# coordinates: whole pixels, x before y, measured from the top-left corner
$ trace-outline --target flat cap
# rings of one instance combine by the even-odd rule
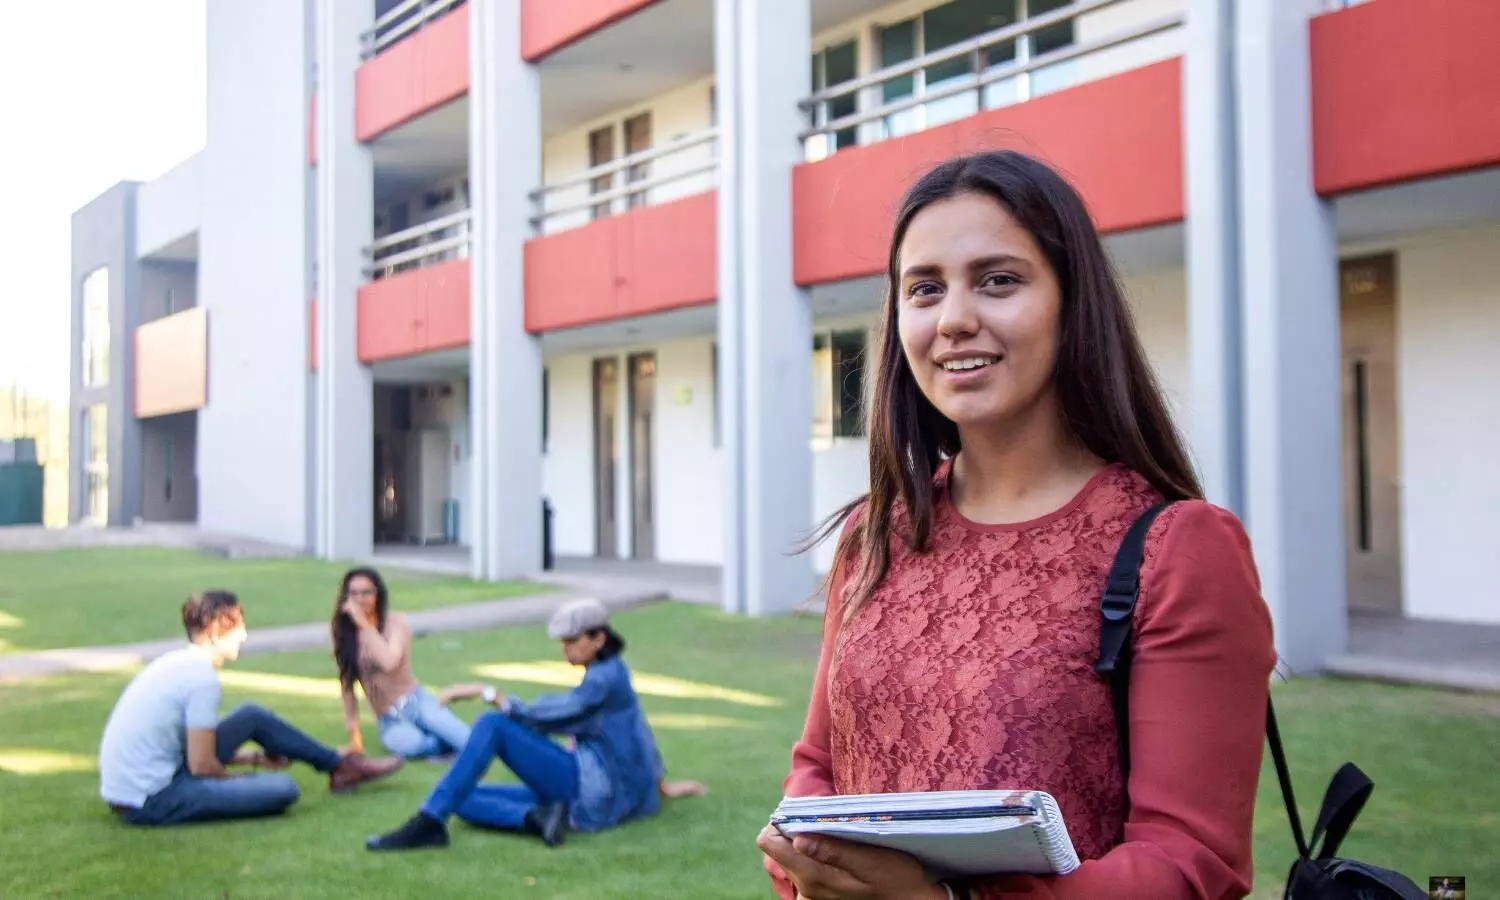
[[[574,638],[588,631],[604,628],[609,625],[609,614],[607,609],[599,600],[591,598],[583,598],[566,603],[556,610],[550,619],[547,628],[549,638],[553,640],[562,640]]]

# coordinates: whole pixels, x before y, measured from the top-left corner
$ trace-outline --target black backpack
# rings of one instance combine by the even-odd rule
[[[1354,763],[1345,763],[1336,773],[1325,794],[1310,843],[1305,839],[1274,712],[1268,697],[1266,732],[1298,853],[1290,869],[1284,897],[1288,900],[1425,900],[1429,895],[1402,874],[1359,862],[1336,858],[1335,854],[1373,790],[1374,784]],[[1130,770],[1128,700],[1131,653],[1131,622],[1137,598],[1145,539],[1152,523],[1168,504],[1161,504],[1143,513],[1125,535],[1114,559],[1100,603],[1101,619],[1100,652],[1095,671],[1110,683],[1118,737],[1121,771],[1127,790]]]

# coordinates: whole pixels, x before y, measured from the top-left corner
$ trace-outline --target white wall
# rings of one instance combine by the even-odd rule
[[[310,471],[308,339],[310,174],[307,159],[310,59],[306,3],[247,4],[214,2],[207,7],[207,147],[202,156],[202,227],[200,235],[199,297],[209,319],[209,403],[199,414],[200,525],[208,531],[222,531],[303,548],[310,544]]]
[[[708,77],[681,86],[645,102],[613,111],[609,114],[547,139],[543,148],[543,176],[545,184],[552,184],[581,174],[589,169],[589,132],[608,125],[615,126],[615,158],[624,156],[624,134],[621,125],[625,120],[647,110],[651,113],[653,147],[664,147],[711,127],[711,91],[715,79]],[[714,160],[715,150],[713,143],[704,143],[651,161],[649,177],[654,178],[692,169]],[[647,203],[658,204],[712,189],[717,182],[713,171],[685,177],[647,191]],[[548,194],[547,208],[557,209],[586,201],[591,192],[587,183]],[[591,221],[589,208],[547,219],[543,232],[550,233],[579,226]],[[614,211],[619,212],[627,209],[622,197],[614,202]],[[616,175],[616,186],[625,184],[623,172]]]
[[[543,467],[543,493],[549,498],[554,510],[553,527],[554,552],[561,556],[592,556],[595,552],[594,524],[595,520],[593,456],[592,356],[578,355],[546,360],[548,392],[548,432]]]
[[[1495,512],[1500,509],[1500,476],[1491,451],[1500,444],[1500,356],[1495,346],[1500,334],[1500,226],[1421,236],[1397,246],[1397,342],[1400,433],[1404,611],[1410,617],[1500,624],[1500,606],[1493,591],[1495,550],[1500,531]]]
[[[177,240],[199,231],[202,215],[202,177],[204,152],[190,157],[152,182],[142,184],[137,192],[136,219],[137,255],[142,258],[150,256]]]
[[[1127,298],[1133,314],[1139,336],[1167,399],[1178,429],[1185,437],[1190,434],[1190,387],[1186,308],[1185,270],[1174,268],[1134,274],[1123,279]]]

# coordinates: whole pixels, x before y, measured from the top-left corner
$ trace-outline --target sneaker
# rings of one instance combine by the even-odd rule
[[[523,826],[525,831],[541,838],[548,847],[556,847],[564,842],[568,821],[566,804],[558,802],[536,806],[528,811],[524,817]]]
[[[448,831],[443,823],[435,819],[419,813],[395,830],[383,835],[368,837],[366,843],[367,850],[378,852],[402,850],[446,847],[449,843]]]
[[[387,777],[400,769],[404,764],[404,760],[398,757],[369,758],[359,753],[352,753],[341,758],[340,765],[329,776],[329,788],[331,792],[337,794],[351,791],[361,784]]]

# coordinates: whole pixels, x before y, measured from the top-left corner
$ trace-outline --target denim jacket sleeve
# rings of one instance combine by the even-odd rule
[[[576,734],[587,730],[597,712],[605,703],[614,687],[616,667],[592,664],[587,670],[581,685],[566,694],[546,695],[527,704],[511,699],[510,717],[538,731],[548,734]]]

